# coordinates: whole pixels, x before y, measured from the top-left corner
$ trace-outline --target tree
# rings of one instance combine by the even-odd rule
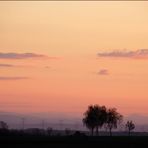
[[[68,136],[71,134],[71,130],[69,128],[65,128],[65,135]]]
[[[6,122],[2,121],[0,121],[0,129],[5,130],[9,129],[8,128],[8,126]]]
[[[51,136],[53,131],[54,130],[50,127],[48,127],[47,130],[48,135]]]
[[[105,123],[107,119],[107,110],[105,106],[94,105],[94,109],[96,116],[96,134],[99,135],[99,128],[100,130]]]
[[[96,130],[96,134],[99,135],[99,128],[100,130],[106,121],[107,117],[107,110],[105,106],[93,105],[92,105],[88,107],[88,109],[84,114],[85,118],[84,116],[83,122],[85,126],[89,129],[91,129],[92,134],[92,136],[95,128]]]
[[[128,128],[128,134],[130,137],[131,131],[135,129],[135,124],[131,121],[127,121],[126,126],[125,124],[126,128],[127,130]]]
[[[106,124],[109,130],[110,134],[111,137],[112,135],[112,129],[115,128],[115,130],[118,126],[118,123],[119,125],[122,121],[123,117],[120,113],[118,113],[116,108],[110,108],[109,110],[108,108],[107,115],[107,119]]]
[[[89,106],[88,107],[88,108],[86,112],[84,113],[84,117],[82,121],[83,121],[83,123],[87,128],[91,130],[91,134],[93,137],[95,126],[96,128],[96,114],[93,106],[91,105]]]
[[[94,105],[90,105],[87,110],[84,114],[83,122],[86,127],[91,130],[92,136],[94,132],[94,129],[96,129],[97,136],[99,133],[99,129],[101,129],[104,124],[109,130],[110,134],[111,137],[112,133],[112,129],[114,128],[117,128],[118,126],[118,124],[120,124],[123,118],[123,116],[119,113],[118,113],[116,108],[105,109],[107,108],[104,106]]]

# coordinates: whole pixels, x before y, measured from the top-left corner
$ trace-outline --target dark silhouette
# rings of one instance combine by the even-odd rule
[[[112,129],[115,128],[115,130],[118,126],[118,123],[119,125],[122,121],[123,117],[120,113],[118,113],[116,108],[110,108],[109,110],[108,108],[107,115],[107,119],[106,123],[110,133],[110,136],[112,136]]]
[[[130,136],[131,135],[131,131],[135,129],[135,124],[131,121],[127,121],[126,126],[125,124],[127,131],[128,129],[128,135]]]
[[[48,135],[51,136],[53,131],[54,130],[50,127],[48,127],[47,130]]]
[[[3,130],[7,130],[8,128],[8,126],[6,122],[2,121],[0,121],[0,129]]]
[[[87,136],[85,134],[79,131],[75,131],[73,135],[73,136],[78,137],[82,137]]]
[[[107,119],[107,110],[105,106],[94,105],[94,108],[96,116],[96,135],[99,135],[99,128],[100,130],[105,123]]]
[[[66,128],[65,131],[65,135],[67,136],[71,135],[71,130],[68,128]]]
[[[96,113],[94,107],[95,106],[90,105],[87,110],[84,114],[83,123],[87,128],[91,130],[91,134],[93,137],[94,133],[94,130],[96,126],[96,119],[97,121],[96,116],[97,118]]]
[[[111,137],[112,135],[112,130],[113,128],[117,128],[119,123],[121,123],[121,122],[123,118],[123,116],[119,113],[118,113],[116,108],[105,109],[107,108],[104,106],[94,105],[95,106],[91,105],[92,106],[89,106],[87,110],[84,114],[83,122],[86,127],[91,130],[92,136],[94,132],[95,127],[96,129],[96,135],[99,135],[99,129],[101,129],[103,125],[108,129],[109,129],[110,135]]]
[[[100,136],[99,138],[94,136],[88,136],[88,133],[85,131],[77,131],[66,129],[65,132],[62,130],[58,130],[50,128],[50,127],[46,129],[38,128],[13,129],[9,128],[8,130],[8,126],[7,123],[0,121],[0,145],[2,145],[2,147],[17,147],[21,148],[32,147],[38,147],[36,148],[43,147],[68,147],[66,146],[73,147],[98,147],[123,148],[128,147],[130,146],[135,148],[144,147],[148,147],[148,137],[147,133],[143,133],[135,132],[131,137],[127,136],[125,132],[119,133],[121,132],[117,132],[115,133],[119,135],[117,136]],[[117,128],[118,124],[122,121],[123,116],[119,114],[115,108],[108,109],[107,110],[105,106],[101,106],[96,105],[92,106],[89,106],[87,111],[84,113],[85,117],[82,121],[90,121],[88,122],[83,122],[89,127],[91,127],[88,129],[95,129],[98,125],[100,129],[104,124],[109,130],[109,127],[111,127],[110,133],[112,129],[113,128]],[[130,129],[130,133],[132,131],[134,126],[132,121],[128,121],[126,125]],[[136,135],[141,135],[139,136]]]

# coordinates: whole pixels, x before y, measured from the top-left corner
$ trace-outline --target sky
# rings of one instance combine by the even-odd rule
[[[79,2],[74,1],[64,2],[57,1],[37,2],[38,1],[30,2],[0,2],[0,3],[0,111],[26,113],[39,113],[43,112],[68,114],[72,117],[81,117],[87,108],[88,105],[93,104],[105,105],[108,107],[116,107],[121,114],[126,115],[135,114],[148,115],[148,68],[148,26],[148,2],[132,1],[134,2],[124,1],[115,2],[111,1]]]

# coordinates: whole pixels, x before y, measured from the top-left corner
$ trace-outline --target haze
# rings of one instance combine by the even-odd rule
[[[103,2],[99,1],[93,2],[58,2],[36,2],[1,2],[0,3],[0,92],[0,111],[23,113],[38,113],[45,112],[68,115],[72,117],[81,117],[89,104],[96,104],[105,105],[108,107],[116,107],[122,114],[127,116],[133,114],[148,115],[148,68],[148,41],[148,2],[125,2],[121,1],[117,2]]]

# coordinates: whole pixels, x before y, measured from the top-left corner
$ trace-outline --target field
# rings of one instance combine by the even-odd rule
[[[0,136],[0,147],[4,148],[7,147],[26,148],[29,147],[44,148],[48,148],[52,147],[53,148],[60,147],[64,147],[68,148],[73,147],[88,147],[109,148],[147,148],[148,146],[148,137],[146,136],[130,136],[132,137],[124,136],[111,136],[113,137],[105,136],[94,136],[96,137],[78,135],[72,136],[55,136],[27,135],[6,135],[4,136]]]

